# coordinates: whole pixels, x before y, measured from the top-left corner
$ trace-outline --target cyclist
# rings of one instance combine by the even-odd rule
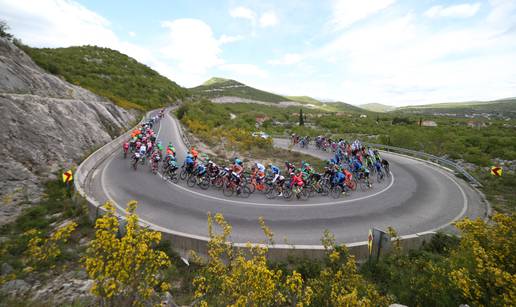
[[[302,172],[299,170],[295,170],[294,174],[291,179],[290,188],[291,188],[295,187],[293,186],[302,187],[304,183],[302,177]]]
[[[272,183],[277,185],[278,189],[280,193],[278,196],[283,196],[283,185],[285,178],[281,174],[280,168],[274,165],[269,163],[268,166],[270,169],[273,175]]]
[[[184,164],[188,173],[190,173],[194,170],[194,166],[195,162],[193,156],[190,154],[188,154],[185,159]]]
[[[167,154],[167,155],[171,155],[175,157],[176,155],[176,150],[174,146],[170,143],[169,144],[166,150]]]
[[[129,142],[125,141],[127,142],[124,142],[123,146],[124,158],[126,157],[129,149]]]
[[[197,167],[196,168],[196,173],[198,178],[203,177],[206,173],[207,168],[206,167],[203,163],[198,163]]]
[[[382,165],[385,170],[386,173],[389,174],[389,163],[386,159],[382,159],[381,161]]]
[[[194,149],[196,148],[192,147],[191,146],[190,153],[195,161],[196,160],[197,160],[198,155],[198,151]]]
[[[141,145],[139,149],[140,155],[143,156],[146,154],[146,150],[147,148],[145,144],[144,143],[142,144]]]
[[[256,176],[257,183],[261,183],[262,181],[265,177],[265,166],[262,164],[257,162],[255,165],[257,171]]]
[[[289,161],[285,161],[286,173],[290,174],[291,173],[295,170],[295,166],[291,163]]]
[[[343,172],[339,170],[335,175],[333,179],[333,185],[336,186],[340,186],[344,191],[345,189],[344,184],[346,177],[344,173]]]

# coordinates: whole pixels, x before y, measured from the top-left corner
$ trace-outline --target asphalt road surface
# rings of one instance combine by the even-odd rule
[[[334,199],[330,197],[317,197],[304,201],[269,200],[258,192],[245,199],[237,197],[225,197],[221,191],[211,188],[205,191],[195,187],[190,189],[183,181],[176,185],[152,174],[149,165],[140,165],[135,172],[130,165],[130,159],[123,159],[121,147],[88,176],[86,192],[101,202],[111,200],[122,211],[129,200],[137,200],[139,204],[137,211],[141,219],[148,223],[179,232],[207,237],[207,213],[221,212],[233,227],[232,241],[239,243],[264,241],[264,237],[257,220],[262,215],[275,235],[275,242],[302,245],[320,245],[320,240],[325,229],[334,232],[337,242],[346,243],[359,242],[367,240],[368,229],[374,227],[382,229],[393,226],[401,236],[440,229],[451,230],[450,223],[462,217],[483,217],[486,209],[479,196],[467,183],[441,168],[407,157],[383,152],[383,157],[389,160],[392,176],[380,184],[375,184],[372,190],[364,192],[356,191],[349,197]],[[168,114],[154,128],[165,147],[171,141],[177,149],[178,161],[181,165],[188,150],[180,138],[179,121]],[[312,149],[295,149],[322,158],[328,158],[330,154]],[[276,146],[286,147],[288,140],[274,140]]]

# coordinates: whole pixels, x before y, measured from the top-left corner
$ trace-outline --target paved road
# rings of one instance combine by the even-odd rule
[[[446,227],[454,220],[464,216],[475,217],[485,215],[485,209],[477,193],[464,182],[444,170],[410,158],[387,153],[383,155],[391,162],[392,179],[375,185],[373,190],[365,192],[356,192],[350,197],[337,200],[327,197],[319,197],[305,201],[267,200],[263,195],[257,194],[247,199],[224,197],[220,191],[214,190],[203,191],[197,188],[188,188],[184,184],[174,185],[152,174],[148,165],[132,170],[128,160],[122,159],[121,150],[105,160],[88,178],[86,192],[101,202],[111,199],[122,209],[129,200],[139,200],[138,213],[142,219],[155,225],[184,233],[205,237],[207,233],[206,217],[208,212],[221,212],[234,227],[232,240],[239,243],[258,242],[264,239],[258,224],[258,218],[262,215],[275,234],[276,243],[319,245],[324,230],[328,229],[334,233],[338,242],[352,243],[366,240],[368,229],[372,227],[385,228],[392,225],[402,235],[417,233]],[[164,145],[172,140],[178,151],[178,160],[182,162],[187,149],[181,140],[177,120],[168,115],[155,127]],[[326,159],[328,154],[313,150],[302,150],[307,153]],[[286,141],[274,140],[277,146],[286,146]]]

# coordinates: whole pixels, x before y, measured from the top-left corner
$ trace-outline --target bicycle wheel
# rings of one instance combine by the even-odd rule
[[[224,183],[223,190],[223,194],[228,197],[232,196],[233,195],[235,191],[231,184],[227,183],[225,185]]]
[[[310,198],[315,196],[316,189],[315,189],[313,185],[309,186],[305,189],[307,194]]]
[[[190,176],[187,181],[187,186],[190,187],[194,187],[196,185],[197,181],[197,180],[196,176]]]
[[[224,177],[217,177],[214,181],[213,185],[218,189],[221,189],[224,185]]]
[[[248,188],[250,192],[250,193],[254,193],[256,189],[256,188],[255,184],[251,183],[247,183],[246,185]]]
[[[181,172],[180,173],[180,178],[181,180],[185,180],[187,177],[188,173],[186,169],[187,168],[182,168]]]
[[[209,188],[210,184],[210,182],[208,178],[207,177],[203,177],[201,180],[200,184],[199,185],[201,189],[206,190]]]
[[[381,171],[377,173],[377,182],[380,183],[383,181],[384,177],[383,171],[382,173]]]
[[[356,181],[352,180],[349,183],[348,188],[350,188],[350,190],[355,191],[356,191],[357,187],[357,185]]]
[[[332,198],[337,199],[341,196],[342,192],[342,188],[340,186],[336,186],[331,189],[330,194]]]
[[[170,181],[176,184],[178,184],[179,180],[179,179],[176,173],[173,173],[169,175]]]
[[[300,199],[303,200],[307,200],[309,197],[309,191],[308,193],[307,189],[303,188],[299,194],[300,194]]]
[[[324,196],[328,196],[329,192],[330,192],[330,188],[326,185],[321,185],[320,192],[321,195]]]
[[[248,198],[250,195],[251,194],[249,189],[248,186],[249,185],[243,185],[245,186],[241,186],[240,191],[240,192],[239,196],[243,198]]]
[[[283,193],[283,197],[288,200],[292,199],[294,193],[293,193],[292,189],[288,188],[286,189],[284,189]]]
[[[277,189],[275,188],[269,188],[267,192],[266,191],[266,195],[267,199],[272,199],[276,198],[279,194]]]

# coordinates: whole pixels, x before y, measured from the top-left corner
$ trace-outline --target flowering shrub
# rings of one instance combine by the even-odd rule
[[[27,231],[24,235],[30,238],[25,253],[27,257],[27,262],[30,266],[29,271],[41,265],[49,264],[62,253],[61,245],[67,242],[71,234],[77,228],[77,223],[73,222],[70,222],[54,231],[49,238],[42,237],[41,231],[34,229]]]
[[[128,204],[124,236],[119,235],[119,221],[115,214],[115,208],[109,203],[105,203],[106,214],[96,220],[95,229],[95,239],[91,241],[83,260],[87,273],[95,281],[91,291],[101,298],[104,304],[125,306],[136,305],[141,305],[156,298],[158,293],[167,291],[171,286],[160,279],[160,270],[169,267],[171,263],[168,256],[164,252],[153,249],[161,241],[161,233],[140,226],[137,215],[135,213],[137,203],[133,201]]]
[[[247,250],[235,249],[233,245],[228,242],[232,229],[220,213],[213,218],[211,213],[208,217],[208,225],[210,240],[208,244],[208,258],[205,264],[201,269],[198,277],[194,279],[195,297],[200,300],[201,306],[221,305],[228,306],[264,306],[290,304],[297,306],[306,306],[310,304],[312,292],[310,288],[304,286],[304,282],[300,274],[294,271],[291,275],[284,277],[282,271],[273,269],[268,266],[266,256],[268,249],[266,244],[255,245],[247,244]],[[260,221],[261,226],[267,238],[272,239],[272,233],[265,225],[262,218]],[[222,230],[220,234],[213,232],[213,219]],[[198,256],[197,261],[203,262]]]

